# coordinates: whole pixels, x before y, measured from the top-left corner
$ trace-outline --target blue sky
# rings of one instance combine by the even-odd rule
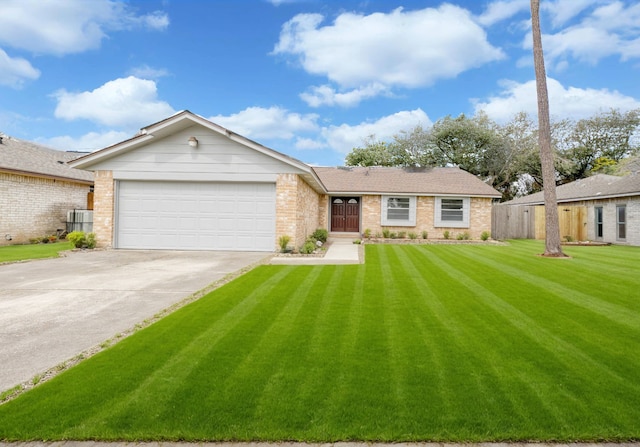
[[[419,124],[426,126],[447,115],[474,114],[481,109],[498,122],[507,122],[518,112],[537,113],[531,49],[529,0],[376,1],[266,0],[0,0],[0,133],[61,149],[92,151],[129,138],[143,127],[186,109],[274,149],[314,165],[341,165],[347,152],[371,135],[383,140]],[[541,0],[543,37],[552,117],[579,119],[614,108],[624,111],[640,107],[640,3],[629,0]]]

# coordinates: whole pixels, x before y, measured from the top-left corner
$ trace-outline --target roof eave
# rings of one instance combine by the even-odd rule
[[[22,175],[31,177],[51,179],[55,180],[59,180],[73,183],[77,183],[89,185],[93,185],[94,181],[92,180],[75,178],[35,172],[15,169],[7,168],[0,168],[0,172],[3,172],[11,174]]]

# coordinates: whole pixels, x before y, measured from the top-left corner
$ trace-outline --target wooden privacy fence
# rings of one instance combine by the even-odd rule
[[[561,240],[566,240],[569,238],[574,241],[583,241],[587,239],[587,210],[586,206],[567,206],[559,205],[558,210],[560,233]],[[546,234],[545,231],[546,227],[545,220],[544,206],[537,206],[535,213],[535,239],[544,239]]]
[[[497,240],[514,239],[531,239],[535,238],[535,206],[517,205],[507,205],[499,204],[492,207],[492,238]]]
[[[545,239],[545,219],[544,206],[512,205],[499,204],[492,207],[492,238],[500,240],[509,239]],[[559,205],[558,210],[560,229],[560,235],[563,240],[569,238],[578,241],[587,239],[587,206],[569,206]]]

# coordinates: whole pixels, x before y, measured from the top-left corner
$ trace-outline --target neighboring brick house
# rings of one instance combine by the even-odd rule
[[[88,195],[93,185],[93,173],[68,167],[67,163],[81,154],[55,150],[25,141],[2,135],[0,146],[0,245],[28,242],[30,238],[55,235],[57,231],[66,229],[67,211],[77,209],[87,209]]]
[[[372,232],[382,231],[382,227],[420,233],[424,230],[433,238],[440,238],[445,230],[468,233],[474,238],[491,229],[491,201],[500,197],[499,193],[472,175],[457,168],[439,168],[420,170],[406,170],[398,168],[316,168],[254,142],[188,111],[184,111],[144,128],[133,138],[85,156],[73,162],[73,167],[95,171],[94,229],[100,246],[118,248],[275,251],[282,235],[290,236],[292,245],[299,248],[316,228],[326,228],[333,232],[350,233],[357,237],[368,227]]]
[[[564,224],[578,228],[569,228],[564,232],[584,235],[586,240],[629,245],[640,246],[640,172],[636,171],[625,176],[618,176],[599,174],[559,186],[556,190],[561,226]],[[544,221],[543,216],[544,202],[543,191],[518,198],[500,205],[501,207],[534,206],[537,218],[535,222],[535,234],[538,239],[544,238]],[[565,216],[579,215],[579,219],[563,222]]]

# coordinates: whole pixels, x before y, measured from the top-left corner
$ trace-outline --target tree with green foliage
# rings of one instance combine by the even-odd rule
[[[638,143],[633,141],[633,137],[640,125],[640,108],[623,113],[613,109],[606,113],[601,113],[589,118],[580,120],[576,122],[569,137],[569,147],[562,153],[563,159],[568,160],[567,168],[563,175],[565,183],[589,176],[593,172],[597,172],[614,165],[624,158],[634,154],[638,151]]]
[[[365,167],[376,166],[395,166],[387,143],[376,139],[374,135],[370,135],[364,142],[364,147],[358,147],[353,149],[345,158],[345,164],[348,166],[361,166]]]

